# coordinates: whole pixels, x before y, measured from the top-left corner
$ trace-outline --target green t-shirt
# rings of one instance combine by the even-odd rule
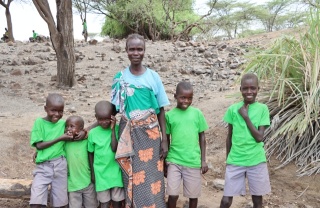
[[[35,122],[34,123],[31,133],[31,139],[30,143],[32,147],[35,147],[35,143],[42,142],[50,141],[55,139],[59,137],[64,134],[65,125],[65,121],[63,120],[59,120],[58,122],[54,123],[48,121],[43,119],[44,118],[37,118]],[[49,147],[42,150],[36,150],[37,152],[36,163],[39,163],[44,162],[51,159],[57,158],[61,156],[65,156],[64,146],[65,142],[61,141]]]
[[[201,168],[201,152],[199,142],[199,133],[200,133],[208,129],[207,123],[203,114],[199,109],[189,106],[186,110],[182,110],[178,108],[175,108],[166,113],[166,134],[170,134],[171,138],[169,150],[166,161],[173,163],[184,166],[194,168]]]
[[[72,192],[80,190],[85,188],[88,187],[91,182],[91,175],[89,163],[88,152],[88,140],[84,140],[80,141],[66,142],[65,147],[66,157],[68,165],[68,192]]]
[[[94,153],[94,162],[93,166],[95,175],[95,186],[97,192],[107,190],[111,188],[118,187],[123,187],[122,175],[119,164],[115,161],[115,152],[112,151],[111,146],[111,140],[112,132],[111,128],[105,129],[99,126],[98,126],[90,130],[88,138],[88,151]],[[118,140],[118,132],[119,126],[117,125],[115,127],[116,137]]]
[[[33,32],[33,39],[36,39],[37,37],[38,36],[36,32]]]
[[[238,111],[242,107],[245,102],[240,102],[230,106],[224,116],[223,120],[228,123],[232,125],[232,144],[230,152],[227,159],[227,164],[230,164],[240,166],[253,166],[263,162],[266,162],[266,158],[264,148],[264,142],[256,142],[251,133],[244,120]],[[270,124],[270,119],[268,107],[264,104],[257,102],[249,105],[248,114],[250,119],[253,124],[257,130],[261,126],[266,126],[267,128]]]

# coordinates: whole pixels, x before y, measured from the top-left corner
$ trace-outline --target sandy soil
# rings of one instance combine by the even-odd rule
[[[112,76],[129,63],[123,50],[124,42],[120,41],[119,45],[123,48],[119,54],[112,50],[114,42],[99,43],[95,46],[76,42],[76,50],[85,56],[82,61],[76,62],[76,73],[77,85],[70,89],[62,90],[55,87],[51,79],[56,73],[56,61],[50,61],[50,57],[55,57],[50,50],[43,52],[51,47],[41,43],[17,43],[13,46],[2,43],[0,49],[0,135],[0,178],[32,179],[32,171],[35,166],[32,162],[33,149],[29,145],[30,130],[35,119],[39,116],[46,116],[43,109],[44,99],[49,92],[60,92],[65,98],[66,102],[64,118],[72,114],[83,116],[88,126],[94,121],[94,106],[97,101],[104,99],[109,100]],[[202,77],[195,75],[182,75],[177,72],[183,60],[178,57],[169,62],[166,55],[174,52],[172,43],[162,42],[153,43],[147,42],[146,63],[155,63],[153,68],[157,70],[167,64],[171,64],[169,70],[159,73],[162,78],[171,103],[167,110],[175,105],[173,97],[173,91],[177,82],[182,79],[188,79],[195,83],[195,97],[193,105],[201,109],[204,113],[210,127],[206,133],[207,143],[207,158],[210,169],[208,173],[204,175],[203,182],[202,195],[199,199],[199,208],[217,208],[224,191],[214,188],[213,179],[224,179],[225,157],[225,146],[226,128],[221,121],[226,108],[236,100],[230,97],[239,86],[232,84],[226,91],[210,90],[211,79],[207,77]],[[320,176],[302,177],[296,177],[294,164],[290,164],[283,168],[276,170],[280,162],[272,157],[269,162],[272,189],[272,193],[264,197],[264,208],[301,208],[320,207]],[[28,201],[17,199],[0,199],[0,207],[15,208],[28,207]],[[235,197],[232,207],[251,207],[251,197],[247,195],[242,197]],[[14,60],[21,62],[32,56],[46,61],[34,65],[10,64]],[[276,34],[266,34],[249,39],[236,41],[264,41],[269,42],[281,33]],[[186,207],[187,199],[181,195],[179,199],[179,208]],[[20,70],[22,75],[11,75],[12,70]],[[99,55],[103,52],[107,54],[106,58],[102,61]],[[219,84],[225,84],[223,80]]]

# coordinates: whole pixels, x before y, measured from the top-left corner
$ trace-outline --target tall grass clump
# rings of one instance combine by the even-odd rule
[[[269,108],[271,117],[271,126],[266,130],[265,139],[265,146],[268,157],[275,155],[281,162],[280,168],[291,162],[295,162],[298,167],[297,176],[310,175],[320,173],[320,124],[319,120],[320,106],[319,100],[320,92],[320,29],[320,12],[319,8],[314,11],[310,12],[307,31],[301,34],[299,38],[289,37],[283,37],[278,39],[266,50],[257,54],[245,68],[245,72],[255,72],[264,84],[266,90],[261,90],[259,97],[259,101],[267,104]]]

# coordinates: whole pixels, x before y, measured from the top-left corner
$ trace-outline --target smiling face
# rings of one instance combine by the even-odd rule
[[[250,104],[254,103],[259,89],[258,83],[258,79],[253,77],[251,78],[247,78],[242,80],[241,83],[240,91],[241,91],[244,101],[245,104]]]
[[[73,135],[74,138],[83,128],[84,126],[84,120],[77,116],[71,116],[66,120],[65,133],[68,133],[69,135]]]
[[[58,122],[62,117],[63,115],[64,103],[58,102],[57,103],[54,99],[53,101],[47,102],[46,106],[44,106],[44,110],[47,112],[47,116],[45,118],[46,120],[51,122],[54,123]]]
[[[185,110],[192,104],[193,96],[193,90],[191,89],[179,89],[175,95],[174,96],[177,101],[177,108],[182,109],[180,110]]]
[[[102,127],[104,129],[106,129],[110,127],[111,123],[111,118],[112,112],[110,111],[108,112],[97,112],[95,116],[97,120],[98,125]]]
[[[136,38],[132,38],[127,41],[126,49],[128,56],[129,59],[131,63],[131,65],[137,65],[141,64],[144,57],[145,49],[145,44],[143,40]]]

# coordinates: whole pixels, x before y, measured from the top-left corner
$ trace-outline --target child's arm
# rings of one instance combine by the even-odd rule
[[[94,166],[93,168],[94,158],[94,153],[88,152],[89,162],[90,167],[91,171],[91,182],[94,183],[95,183]]]
[[[206,162],[206,145],[205,134],[204,132],[200,132],[199,135],[200,144],[201,154],[201,173],[203,174],[207,172],[208,170],[208,166]]]
[[[45,141],[35,143],[35,147],[39,150],[42,150],[52,146],[53,145],[61,141],[72,141],[73,139],[73,135],[71,135],[66,133],[61,136],[53,140],[44,142]]]
[[[228,124],[228,132],[226,140],[226,157],[227,159],[228,155],[230,152],[232,144],[232,136],[233,126],[230,124]]]
[[[253,137],[258,143],[263,141],[265,128],[264,126],[259,126],[259,127],[257,130],[255,127],[252,123],[248,115],[249,104],[245,105],[245,103],[239,110],[239,114],[242,116],[246,123]]]
[[[116,138],[116,133],[115,131],[116,127],[115,129],[116,121],[116,117],[112,115],[111,118],[111,123],[110,127],[112,131],[111,146],[112,151],[115,152],[116,152],[118,144],[118,142]]]

